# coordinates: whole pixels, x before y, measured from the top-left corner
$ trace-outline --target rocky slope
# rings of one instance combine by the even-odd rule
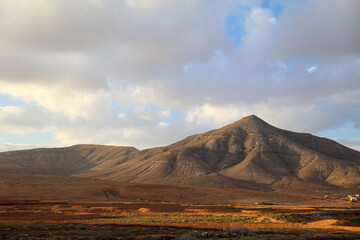
[[[280,189],[349,188],[360,188],[360,153],[339,144],[329,139],[321,138],[308,134],[291,132],[277,128],[252,115],[219,129],[200,134],[194,135],[168,146],[149,149],[139,151],[130,147],[117,147],[90,145],[82,145],[57,149],[40,149],[0,153],[0,172],[11,173],[36,173],[104,179],[124,182],[151,183],[200,186],[265,189],[270,188]]]
[[[69,176],[77,173],[86,172],[90,170],[103,169],[109,169],[122,163],[127,161],[130,154],[139,151],[132,147],[122,147],[93,145],[75,145],[75,146],[63,148],[37,149],[17,151],[13,151],[0,153],[0,173],[17,173],[42,174],[64,176]]]

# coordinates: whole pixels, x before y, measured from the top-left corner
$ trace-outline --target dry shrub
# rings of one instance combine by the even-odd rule
[[[193,212],[198,213],[209,213],[209,210],[207,209],[195,209],[191,208],[193,209],[185,209],[185,211]]]
[[[139,207],[138,212],[145,213],[151,212],[152,211],[148,208],[140,208]]]
[[[119,209],[118,208],[114,207],[90,207],[91,212],[115,212]]]

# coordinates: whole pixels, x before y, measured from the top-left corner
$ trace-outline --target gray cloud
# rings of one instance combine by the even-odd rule
[[[360,10],[360,2],[355,0],[343,1],[337,1],[315,0],[308,3],[300,8],[289,8],[289,11],[285,11],[279,19],[279,24],[273,32],[274,36],[270,36],[274,39],[272,42],[273,48],[267,51],[275,58],[279,57],[289,59],[296,57],[312,61],[313,59],[330,58],[334,58],[348,56],[359,56],[360,52],[360,47],[358,43],[360,39],[360,30],[358,26],[360,19],[359,8]]]
[[[14,132],[20,134],[25,134],[30,133],[48,128],[52,126],[53,122],[53,118],[51,114],[47,114],[45,110],[35,106],[18,107],[12,106],[7,106],[5,107],[0,107],[0,124],[3,129],[8,132]]]

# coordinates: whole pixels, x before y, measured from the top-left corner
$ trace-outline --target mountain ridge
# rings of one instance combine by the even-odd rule
[[[360,152],[348,148],[328,139],[314,136],[310,134],[287,131],[273,126],[254,115],[250,115],[224,127],[203,133],[193,135],[167,146],[138,150],[132,147],[93,145],[76,145],[66,148],[25,150],[0,153],[0,173],[28,173],[83,177],[124,182],[145,183],[240,188],[257,188],[281,190],[287,189],[332,188],[360,188]]]

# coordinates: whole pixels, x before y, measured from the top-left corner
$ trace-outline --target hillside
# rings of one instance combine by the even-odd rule
[[[28,200],[65,200],[76,201],[97,202],[108,201],[112,202],[116,201],[129,202],[162,202],[204,204],[252,204],[260,200],[283,204],[312,203],[322,203],[324,200],[318,198],[291,194],[286,194],[271,192],[264,192],[249,190],[235,189],[204,188],[184,186],[174,186],[147,184],[125,183],[93,179],[58,176],[26,174],[0,174],[0,201],[11,201],[23,199]]]
[[[86,172],[92,169],[94,170],[101,169],[110,169],[115,166],[127,161],[130,154],[139,151],[132,147],[100,146],[102,145],[76,145],[70,147],[46,149],[45,148],[28,150],[4,152],[0,154],[0,173],[18,173],[41,174],[65,176],[70,176],[77,173]]]
[[[342,188],[360,189],[360,153],[339,144],[331,140],[314,136],[310,134],[297,133],[279,129],[252,115],[219,129],[191,136],[185,139],[165,147],[152,148],[139,151],[130,147],[122,147],[91,145],[79,145],[67,148],[49,149],[38,149],[0,153],[0,173],[31,173],[81,177],[126,182],[200,186],[234,188],[290,190],[298,191],[320,189],[331,191]]]

